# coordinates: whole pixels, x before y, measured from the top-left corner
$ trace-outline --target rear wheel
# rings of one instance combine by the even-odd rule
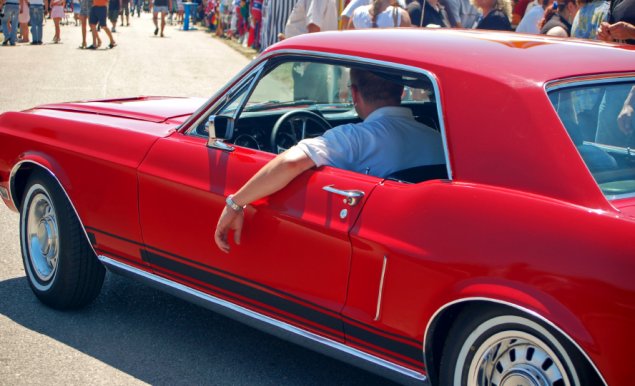
[[[66,196],[56,181],[49,175],[38,170],[29,177],[23,198],[20,213],[20,237],[23,260],[28,282],[35,295],[45,304],[53,308],[62,309],[80,308],[91,302],[98,295],[104,280],[105,270],[92,251],[73,209]]]
[[[440,377],[441,385],[498,386],[576,386],[590,384],[586,374],[590,374],[586,361],[570,343],[559,339],[556,332],[532,319],[520,314],[511,313],[505,309],[491,308],[461,315],[452,329],[441,359]]]

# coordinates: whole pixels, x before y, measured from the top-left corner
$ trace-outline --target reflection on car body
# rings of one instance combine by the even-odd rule
[[[100,292],[105,268],[146,282],[267,331],[405,383],[445,385],[499,385],[511,383],[565,385],[630,384],[635,318],[635,170],[631,139],[615,131],[615,118],[635,80],[635,50],[625,46],[500,33],[447,30],[383,30],[311,34],[286,40],[266,51],[207,102],[192,99],[148,97],[113,101],[91,101],[48,105],[0,115],[0,196],[9,207],[21,213],[20,236],[27,279],[37,298],[58,309],[78,308],[91,302]],[[359,122],[346,87],[350,68],[371,70],[405,86],[401,105],[410,107],[416,119],[441,133],[445,163],[407,170],[387,179],[326,166],[307,171],[281,191],[246,207],[242,242],[226,257],[214,246],[212,232],[227,195],[233,193],[278,152],[340,124]],[[549,57],[550,66],[534,66]]]

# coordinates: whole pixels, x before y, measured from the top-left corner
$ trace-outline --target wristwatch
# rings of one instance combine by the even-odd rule
[[[246,205],[245,206],[241,206],[236,203],[233,199],[233,195],[229,195],[226,199],[226,205],[235,211],[240,212],[242,212]]]

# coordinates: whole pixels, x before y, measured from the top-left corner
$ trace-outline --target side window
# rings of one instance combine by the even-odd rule
[[[321,141],[306,141],[303,146],[324,146],[324,149],[308,149],[314,156],[323,155],[321,160],[313,159],[319,167],[324,165],[402,182],[416,183],[428,180],[448,178],[442,129],[439,118],[435,85],[431,76],[414,71],[407,71],[397,66],[377,66],[355,61],[347,62],[335,59],[299,60],[273,60],[254,79],[242,83],[242,87],[234,92],[204,120],[206,125],[220,115],[234,119],[217,120],[217,129],[231,124],[224,142],[235,147],[244,147],[278,154],[307,139],[323,136]],[[368,125],[356,125],[362,122],[357,110],[361,106],[365,108],[361,111],[367,116],[377,110]],[[359,98],[357,106],[353,104],[353,94]],[[408,170],[400,174],[392,175],[400,170]]]
[[[609,199],[635,195],[635,154],[632,150],[635,145],[635,136],[633,132],[635,116],[632,112],[635,105],[635,81],[629,82],[581,85],[556,90],[549,93],[549,97],[563,124],[585,163],[603,192]]]

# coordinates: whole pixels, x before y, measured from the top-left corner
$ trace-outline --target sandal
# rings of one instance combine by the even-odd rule
[[[87,47],[85,43],[83,43],[77,48],[82,49],[86,49]]]
[[[99,47],[96,47],[95,45],[91,45],[87,47],[87,49],[94,50],[95,50]]]
[[[108,45],[110,46],[107,46],[111,49],[116,47],[118,45],[114,42]]]

